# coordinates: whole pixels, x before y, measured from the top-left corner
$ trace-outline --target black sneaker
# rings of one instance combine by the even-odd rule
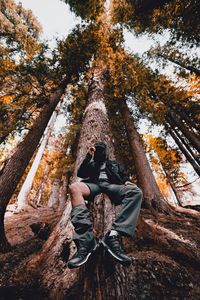
[[[125,265],[130,265],[131,263],[131,258],[128,257],[125,253],[123,249],[120,244],[119,237],[119,235],[115,235],[109,236],[109,234],[106,234],[102,241],[101,241],[103,245],[114,258],[122,264]]]
[[[77,251],[73,257],[68,261],[67,265],[70,269],[79,267],[86,263],[88,259],[92,253],[94,251],[95,251],[98,245],[95,239],[92,243],[92,245],[88,247],[88,245],[86,246],[82,245]]]

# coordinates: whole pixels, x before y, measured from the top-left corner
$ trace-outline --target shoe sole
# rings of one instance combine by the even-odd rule
[[[98,245],[98,244],[91,250],[93,251],[89,252],[84,261],[83,261],[75,266],[70,266],[68,263],[67,265],[69,269],[72,269],[77,268],[81,266],[87,262],[91,254],[97,249]]]
[[[126,262],[121,259],[114,254],[114,252],[112,252],[112,251],[107,244],[103,241],[100,242],[103,244],[103,245],[112,256],[119,262],[124,265],[130,265],[131,263],[131,261],[126,261]]]

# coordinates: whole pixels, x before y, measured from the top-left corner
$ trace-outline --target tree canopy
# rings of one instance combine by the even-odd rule
[[[189,42],[198,45],[200,36],[199,34],[200,30],[198,17],[200,10],[200,5],[198,0],[191,1],[189,0],[178,1],[176,0],[162,0],[158,1],[150,0],[141,0],[137,1],[125,0],[121,1],[115,0],[113,2],[113,19],[115,23],[119,23],[123,24],[128,28],[132,29],[139,34],[143,32],[154,33],[162,32],[165,29],[169,29],[173,36],[173,40],[179,40]]]
[[[199,105],[199,66],[196,58],[191,54],[198,48],[199,34],[199,1],[179,0],[115,0],[111,1],[95,0],[84,1],[70,0],[64,1],[81,21],[63,40],[58,39],[55,49],[51,50],[46,42],[41,42],[39,35],[41,28],[33,13],[10,0],[1,2],[1,22],[0,113],[0,252],[11,251],[4,257],[0,256],[0,264],[3,271],[0,275],[1,286],[15,297],[22,298],[34,290],[35,298],[62,299],[135,299],[186,298],[197,299],[199,295],[199,227],[198,207],[188,210],[184,208],[185,197],[197,197],[192,185],[200,177]],[[135,184],[143,191],[143,203],[135,237],[129,240],[125,236],[121,238],[128,253],[134,257],[128,270],[110,260],[101,243],[83,268],[71,271],[66,264],[75,247],[72,242],[72,226],[70,220],[71,204],[68,192],[70,183],[77,180],[77,171],[89,148],[97,140],[106,141],[110,159],[115,159],[123,164],[129,175],[133,187],[142,195]],[[121,207],[112,205],[104,195],[88,203],[94,226],[95,235],[100,242]],[[141,56],[125,49],[125,27],[139,36],[148,34],[152,37],[169,32],[169,39],[165,45],[154,44],[148,52]],[[27,211],[17,211],[18,215],[11,218],[10,224],[3,223],[9,200],[14,205],[30,174],[32,187],[27,197],[29,201]],[[59,120],[53,119],[63,103],[65,129],[59,135],[55,134],[51,121],[60,126]],[[173,74],[162,73],[162,65],[177,65]],[[195,180],[191,179],[185,172],[189,167]],[[35,291],[36,286],[46,291],[38,295]],[[30,171],[37,161],[33,176]],[[10,150],[13,139],[16,145]]]

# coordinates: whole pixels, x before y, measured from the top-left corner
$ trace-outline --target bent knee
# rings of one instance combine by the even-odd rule
[[[143,198],[143,193],[141,189],[140,189],[138,186],[136,190],[137,192],[138,198],[141,202]]]
[[[139,187],[137,189],[138,193],[142,199],[143,196],[143,193],[141,189]]]
[[[73,194],[81,191],[81,188],[79,183],[77,181],[76,183],[72,183],[69,187],[69,190],[71,194]]]
[[[136,196],[137,194],[137,197],[141,202],[143,198],[143,193],[141,189],[137,186],[134,186],[130,188],[127,193],[129,196]]]

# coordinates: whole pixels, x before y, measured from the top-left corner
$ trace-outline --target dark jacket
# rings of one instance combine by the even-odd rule
[[[85,182],[91,182],[96,183],[98,180],[100,172],[100,166],[97,164],[92,160],[91,161],[92,156],[88,153],[78,169],[77,176],[83,178]],[[122,166],[116,161],[107,159],[106,162],[106,173],[110,182],[110,183],[117,184],[124,184],[125,182],[130,180],[128,175]]]

